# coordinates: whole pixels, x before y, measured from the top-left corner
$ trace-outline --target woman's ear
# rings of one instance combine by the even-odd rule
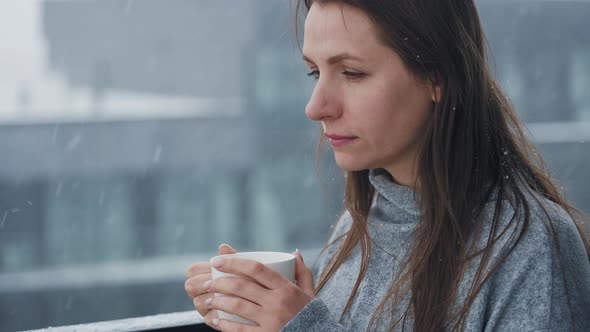
[[[442,96],[441,91],[442,90],[439,84],[437,84],[432,86],[432,98],[433,102],[438,103],[440,102],[441,96]]]
[[[441,80],[437,78],[431,80],[431,97],[433,102],[435,103],[439,103],[441,99],[442,95]]]

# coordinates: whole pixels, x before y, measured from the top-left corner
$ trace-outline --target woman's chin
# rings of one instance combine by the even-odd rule
[[[336,154],[335,159],[336,163],[339,167],[341,169],[344,171],[349,172],[365,170],[370,168],[369,165],[365,165],[364,163],[360,163],[359,161],[349,157],[340,157]]]

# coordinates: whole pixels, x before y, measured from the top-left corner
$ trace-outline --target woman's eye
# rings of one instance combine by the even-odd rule
[[[319,71],[315,70],[310,72],[307,74],[307,76],[312,77],[316,80],[318,80],[320,75]]]
[[[347,77],[347,78],[352,80],[357,79],[359,79],[365,76],[366,76],[366,74],[358,72],[347,71],[343,71],[342,74]],[[316,80],[318,80],[320,76],[320,72],[317,70],[313,70],[307,74],[307,76],[312,77]]]
[[[341,73],[347,77],[347,78],[352,79],[358,79],[363,77],[367,74],[357,72],[345,71],[344,71]]]

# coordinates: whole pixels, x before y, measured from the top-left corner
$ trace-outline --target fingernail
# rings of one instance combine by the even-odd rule
[[[212,321],[212,322],[216,327],[219,323],[219,319],[218,318],[214,318]]]
[[[300,251],[298,250],[300,249],[296,249],[296,256],[297,256],[301,259],[302,263],[304,261],[303,258],[303,257]]]
[[[210,308],[211,306],[212,301],[213,299],[211,298],[209,298],[205,300],[204,303],[206,306]]]
[[[212,280],[210,280],[206,281],[203,285],[203,287],[205,290],[209,290],[210,286],[212,282]]]
[[[215,268],[220,268],[222,265],[223,260],[221,258],[218,258],[214,259],[211,263],[211,265]]]

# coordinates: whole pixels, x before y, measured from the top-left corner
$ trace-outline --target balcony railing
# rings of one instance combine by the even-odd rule
[[[85,324],[57,327],[50,327],[42,329],[29,331],[32,332],[137,332],[141,331],[160,332],[189,332],[216,331],[205,324],[202,317],[196,310],[190,311],[149,316]]]

